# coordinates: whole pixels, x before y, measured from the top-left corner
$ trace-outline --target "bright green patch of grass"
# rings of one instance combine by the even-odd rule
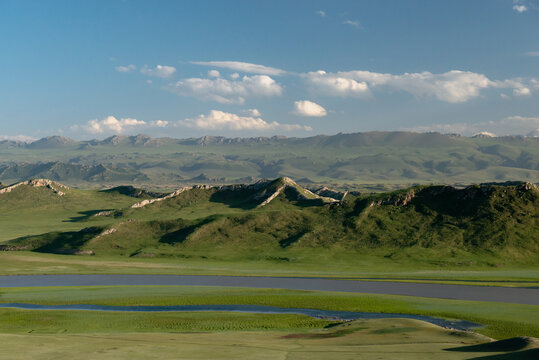
[[[0,309],[0,333],[97,333],[102,332],[113,333],[146,332],[182,332],[205,331],[242,331],[271,329],[276,330],[297,329],[310,329],[323,327],[331,323],[331,322],[298,315],[264,314],[205,312],[178,312],[156,313],[128,312],[55,311],[34,311],[7,309]]]
[[[351,294],[346,293],[282,290],[208,287],[148,286],[119,286],[114,287],[68,287],[46,288],[5,288],[0,290],[0,303],[16,302],[46,304],[91,304],[124,306],[131,305],[177,305],[248,304],[295,308],[305,308],[367,312],[396,313],[426,315],[445,318],[470,320],[487,326],[476,330],[481,333],[494,338],[503,338],[515,336],[530,336],[539,337],[539,306],[514,304],[420,298],[416,297],[384,295]]]

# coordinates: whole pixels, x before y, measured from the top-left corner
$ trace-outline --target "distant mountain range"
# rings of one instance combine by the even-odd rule
[[[168,137],[155,138],[142,134],[131,136],[114,135],[102,140],[98,139],[78,141],[67,137],[55,135],[46,137],[33,141],[7,140],[0,140],[0,147],[16,147],[34,149],[51,149],[77,145],[81,149],[99,146],[120,146],[124,145],[137,146],[160,146],[173,144],[190,145],[222,145],[245,144],[274,144],[283,143],[289,145],[302,145],[309,144],[319,146],[356,146],[379,145],[427,146],[438,145],[437,141],[447,144],[452,139],[468,138],[458,134],[441,134],[436,132],[422,133],[399,131],[394,132],[372,131],[372,132],[326,135],[319,135],[303,138],[280,136],[265,137],[229,138],[221,136],[205,136],[197,138],[176,139]],[[533,134],[529,136],[507,136],[497,137],[493,134],[486,132],[481,132],[469,138],[484,138],[499,139],[503,141],[516,141],[538,137]]]
[[[279,136],[267,137],[232,138],[217,136],[181,139],[151,137],[146,135],[128,136],[115,135],[103,140],[76,141],[62,136],[51,136],[31,142],[0,140],[0,182],[9,183],[36,178],[48,178],[81,187],[96,187],[132,183],[154,187],[175,187],[182,184],[206,182],[211,184],[242,182],[264,178],[287,176],[303,184],[329,184],[335,187],[383,190],[415,184],[441,183],[448,184],[467,184],[477,182],[519,180],[539,183],[539,138],[518,136],[493,137],[488,134],[466,137],[454,134],[399,132],[364,132],[328,136],[323,135],[301,138]]]

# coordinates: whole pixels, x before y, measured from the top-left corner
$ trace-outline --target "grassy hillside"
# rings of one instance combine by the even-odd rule
[[[434,133],[390,132],[369,132],[302,138],[270,137],[244,138],[205,137],[194,139],[153,138],[146,136],[114,136],[104,140],[76,141],[60,137],[45,138],[31,144],[9,141],[0,141],[0,182],[11,183],[32,178],[48,178],[81,187],[101,187],[112,184],[133,183],[147,187],[173,188],[202,182],[215,184],[240,183],[262,178],[290,177],[304,185],[315,183],[335,186],[379,191],[407,187],[414,184],[442,183],[447,184],[465,184],[493,181],[522,180],[539,183],[539,138],[517,137],[485,138],[472,138]]]
[[[92,204],[100,205],[108,198],[107,206],[87,210],[84,216],[72,219],[75,230],[64,230],[14,238],[2,245],[4,250],[24,250],[68,254],[84,253],[100,256],[196,258],[301,262],[314,257],[330,261],[344,255],[353,262],[355,256],[374,256],[405,263],[410,261],[435,265],[465,266],[479,264],[496,267],[511,264],[537,264],[539,250],[539,190],[529,183],[485,184],[459,189],[447,186],[418,186],[394,192],[370,195],[347,194],[341,202],[342,194],[335,193],[335,198],[323,197],[304,189],[289,179],[280,178],[273,181],[260,182],[249,185],[187,187],[165,196],[157,197],[139,191],[140,200],[123,194],[125,190],[98,192],[69,190],[94,199]],[[16,192],[8,194],[7,204],[17,202],[19,209],[6,211],[12,219],[24,228],[21,216],[37,210],[16,199]],[[45,201],[51,209],[69,200],[68,194],[60,199],[56,197]],[[44,189],[26,189],[21,187],[20,191],[36,191]],[[112,207],[114,198],[120,206]]]
[[[130,193],[123,187],[102,191],[65,188],[60,184],[54,186],[62,191],[62,196],[46,186],[35,186],[23,184],[4,194],[0,187],[0,242],[22,236],[54,231],[78,231],[84,227],[83,220],[96,213],[103,211],[126,207],[151,195],[144,192],[139,193],[135,192]],[[96,219],[96,224],[103,225],[112,222],[107,218]]]

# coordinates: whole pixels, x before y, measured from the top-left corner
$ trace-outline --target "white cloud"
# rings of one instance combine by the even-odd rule
[[[241,76],[237,73],[234,73],[230,75],[230,78],[234,80],[236,80]]]
[[[175,68],[171,66],[162,65],[158,65],[154,68],[150,68],[146,66],[145,66],[139,71],[143,74],[150,76],[162,78],[166,78],[170,77],[176,72],[176,68]]]
[[[130,72],[136,70],[136,66],[132,64],[125,66],[119,66],[115,67],[115,70],[118,72]]]
[[[486,132],[499,136],[508,135],[528,135],[533,134],[539,130],[539,117],[510,116],[498,121],[491,121],[475,123],[436,124],[405,129],[406,130],[410,130],[423,132],[430,131],[435,131],[443,133],[457,133],[465,135],[474,135],[479,133]]]
[[[517,4],[513,5],[513,10],[517,11],[518,13],[522,13],[527,11],[529,9],[524,5],[520,4]]]
[[[434,97],[442,101],[453,103],[464,102],[479,96],[481,90],[489,88],[512,88],[515,96],[529,96],[531,92],[521,79],[497,81],[490,80],[485,75],[466,71],[453,70],[445,73],[435,74],[429,72],[413,73],[405,73],[401,75],[397,75],[386,73],[378,73],[367,71],[353,71],[330,73],[323,71],[311,72],[303,75],[312,91],[333,96],[368,96],[373,90],[403,91],[411,94],[418,98],[429,97]]]
[[[0,135],[0,141],[9,140],[13,141],[30,142],[37,140],[36,138],[24,135]]]
[[[370,94],[367,83],[363,81],[360,82],[350,78],[336,74],[329,74],[324,71],[321,70],[309,73],[304,75],[312,89],[323,94],[341,96],[365,96]]]
[[[219,78],[220,76],[220,72],[216,70],[212,70],[208,71],[208,76],[211,77]]]
[[[246,114],[253,117],[261,117],[261,114],[259,110],[257,109],[247,109],[242,111],[243,114]]]
[[[316,12],[319,16],[324,18],[325,17],[327,16],[325,12],[326,11],[320,10],[316,11]]]
[[[513,95],[517,97],[524,97],[531,96],[531,91],[529,87],[524,83],[522,79],[510,79],[502,81],[493,81],[492,83],[495,88],[513,88]],[[534,85],[533,80],[535,79],[529,79],[532,86]]]
[[[348,20],[350,19],[343,21],[343,24],[350,25],[357,28],[361,28],[359,27],[361,26],[359,21],[357,20]]]
[[[157,121],[152,121],[149,123],[151,126],[158,127],[164,127],[168,126],[169,122],[167,121],[159,120],[155,120]]]
[[[113,116],[107,116],[106,118],[99,120],[95,119],[90,121],[82,127],[88,132],[97,134],[106,132],[123,133],[126,129],[145,125],[148,124],[144,121],[131,118],[124,118],[118,119]]]
[[[193,61],[192,64],[222,68],[224,68],[246,73],[260,74],[276,76],[285,75],[286,71],[277,68],[269,67],[262,65],[255,64],[242,62],[232,61],[211,61],[205,62]]]
[[[173,91],[185,96],[192,96],[204,100],[216,101],[222,103],[244,103],[245,99],[249,97],[267,97],[280,96],[283,90],[280,84],[267,75],[256,75],[252,76],[245,76],[239,80],[228,80],[221,78],[212,79],[194,78],[184,79],[179,81],[171,87]]]
[[[515,96],[526,97],[524,96],[529,96],[531,95],[531,91],[529,88],[525,87],[521,87],[517,88],[515,88],[513,89],[513,93]]]
[[[212,110],[207,114],[202,114],[194,118],[182,120],[178,121],[178,125],[193,128],[208,130],[232,130],[236,131],[247,130],[261,130],[265,131],[270,130],[276,130],[291,131],[295,130],[312,131],[311,127],[294,124],[281,124],[277,122],[267,122],[258,116],[242,116],[217,110]]]
[[[327,111],[321,106],[313,102],[306,100],[300,101],[294,101],[294,113],[301,116],[322,117],[327,115]]]
[[[535,57],[539,57],[539,51],[529,51],[531,52],[526,52],[525,55],[528,56]]]

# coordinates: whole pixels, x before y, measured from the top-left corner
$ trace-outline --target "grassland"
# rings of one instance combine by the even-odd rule
[[[347,196],[344,201],[328,200],[317,196],[305,197],[302,187],[281,178],[256,185],[225,188],[208,187],[189,188],[174,196],[135,209],[128,206],[151,196],[145,193],[136,198],[114,190],[105,192],[70,190],[62,198],[42,188],[20,187],[10,193],[2,194],[4,215],[0,215],[0,226],[7,229],[2,235],[7,239],[19,232],[28,234],[4,242],[3,249],[62,254],[90,253],[103,260],[126,259],[125,263],[163,264],[162,271],[200,266],[206,272],[219,264],[244,263],[249,266],[238,265],[239,272],[257,269],[256,263],[270,264],[274,274],[285,270],[297,274],[310,272],[314,275],[367,276],[381,277],[394,271],[503,270],[508,274],[514,270],[535,271],[539,257],[538,217],[539,191],[532,185],[524,183],[474,186],[461,190],[446,186],[415,187],[395,192],[373,195]],[[34,235],[28,232],[37,231],[38,226],[49,227],[50,232]],[[2,271],[14,273],[15,268],[5,266]],[[503,276],[497,280],[526,280]],[[41,218],[37,225],[31,220],[35,217]],[[64,263],[83,263],[80,259]],[[265,199],[273,199],[263,206]]]
[[[335,359],[430,359],[434,356],[441,359],[467,359],[485,356],[509,356],[508,359],[530,359],[537,354],[536,344],[524,338],[517,338],[505,343],[488,343],[489,339],[479,334],[445,329],[420,321],[405,319],[358,320],[344,323],[314,319],[305,316],[211,312],[170,313],[66,311],[45,311],[0,309],[0,340],[3,344],[0,359],[67,359],[77,357],[107,359],[128,357],[134,359],[172,358],[183,359],[253,359],[326,359],[329,354]],[[46,304],[87,303],[113,305],[248,304],[347,310],[418,313],[453,318],[458,317],[482,322],[488,326],[478,331],[493,337],[506,337],[516,335],[537,335],[539,331],[536,307],[505,304],[489,304],[391,296],[321,292],[205,287],[138,286],[134,287],[77,287],[0,289],[0,302],[28,302]]]
[[[59,196],[53,192],[44,189],[27,186],[23,186],[7,194],[0,195],[0,242],[22,236],[37,234],[53,231],[77,231],[84,227],[79,221],[101,211],[127,207],[140,200],[117,192],[72,189],[64,190],[65,196]],[[96,219],[96,225],[105,225],[110,223],[109,219]]]
[[[123,306],[132,305],[216,305],[241,304],[263,305],[290,308],[307,308],[367,312],[400,313],[432,316],[453,319],[463,319],[486,325],[476,331],[488,336],[499,339],[516,336],[530,336],[539,337],[539,317],[537,306],[500,303],[490,303],[397,296],[285,290],[206,287],[152,286],[91,287],[19,288],[14,289],[6,288],[0,290],[0,302],[7,303],[16,302],[42,304],[90,304]],[[67,311],[38,311],[8,310],[4,309],[5,315],[0,317],[0,330],[12,326],[8,332],[19,331],[26,332],[39,325],[43,320],[43,328],[58,329],[69,318]],[[86,327],[91,318],[101,319],[101,313],[87,312],[82,311],[77,319],[73,318],[72,328],[75,332]],[[279,329],[285,322],[279,322],[266,328]],[[250,325],[229,326],[235,330],[241,330]],[[129,313],[118,313],[118,319],[129,317]],[[34,314],[49,313],[43,318]],[[263,329],[256,327],[261,325],[254,325],[249,329]],[[7,313],[14,314],[15,318],[10,318]],[[312,322],[313,326],[317,326],[321,323]],[[114,314],[108,316],[114,320]],[[136,324],[138,320],[131,323]]]
[[[173,333],[127,333],[35,334],[0,334],[3,350],[0,354],[0,359],[24,359],[29,358],[42,360],[82,358],[89,359],[116,359],[120,358],[141,359],[243,359],[279,360],[326,359],[330,357],[337,360],[343,359],[433,359],[466,359],[509,354],[510,359],[524,359],[523,354],[534,350],[524,346],[518,346],[511,351],[486,347],[464,348],[484,342],[484,338],[471,334],[454,332],[411,320],[371,320],[354,322],[325,329],[310,330],[303,328],[284,331],[269,330],[261,331],[234,331],[202,333],[193,332]]]
[[[350,195],[338,205],[299,198],[299,187],[295,183],[264,207],[257,207],[264,198],[256,198],[261,191],[267,196],[286,183],[278,178],[262,189],[225,190],[217,188],[195,188],[184,191],[180,195],[139,208],[130,208],[133,203],[159,196],[131,188],[122,188],[105,191],[67,189],[62,197],[46,188],[23,186],[0,196],[0,237],[6,240],[1,246],[21,251],[1,251],[0,274],[132,273],[280,276],[305,276],[455,283],[502,286],[535,286],[539,285],[537,219],[539,197],[533,187],[528,190],[517,189],[520,185],[471,187],[461,191],[446,187],[419,187],[383,194],[359,196]],[[65,255],[79,252],[96,255]],[[105,216],[93,216],[106,210]]]

